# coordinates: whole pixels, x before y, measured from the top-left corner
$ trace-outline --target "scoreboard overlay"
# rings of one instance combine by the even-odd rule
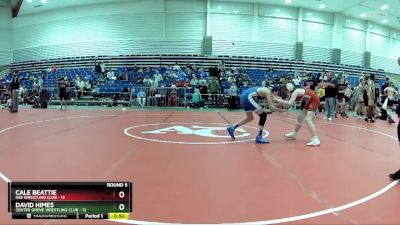
[[[10,182],[8,185],[8,210],[11,214],[13,219],[129,219],[129,216],[132,211],[132,182]]]

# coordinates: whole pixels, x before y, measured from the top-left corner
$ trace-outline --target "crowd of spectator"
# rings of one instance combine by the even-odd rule
[[[286,75],[275,77],[271,68],[265,72],[265,79],[261,81],[252,81],[243,68],[227,68],[222,61],[216,68],[198,68],[194,65],[189,65],[182,67],[176,63],[169,66],[148,67],[142,66],[125,67],[121,70],[110,69],[103,63],[97,64],[94,69],[95,77],[87,77],[77,74],[74,79],[63,76],[57,75],[58,83],[65,85],[75,93],[71,96],[79,99],[85,96],[91,96],[96,99],[106,97],[98,88],[105,85],[111,85],[122,80],[127,86],[119,93],[115,93],[111,98],[116,101],[120,100],[135,101],[137,105],[144,107],[149,105],[154,106],[179,106],[179,102],[187,96],[182,96],[180,90],[185,90],[185,94],[190,93],[191,102],[193,107],[202,107],[206,105],[221,105],[227,102],[228,109],[238,109],[240,104],[238,96],[242,90],[255,85],[272,86],[277,84],[284,86],[289,80],[299,86],[308,87],[316,91],[322,102],[318,113],[325,112],[325,117],[329,122],[340,116],[346,119],[350,113],[356,117],[364,119],[369,122],[375,122],[375,118],[387,119],[389,123],[393,123],[392,104],[383,106],[388,93],[392,99],[398,93],[387,87],[393,87],[393,83],[387,79],[382,87],[379,87],[374,75],[361,74],[358,83],[354,86],[349,84],[346,73],[322,72],[317,75],[304,71],[298,72],[291,76]],[[0,82],[1,95],[3,100],[9,98],[10,90],[6,91],[6,83],[14,83],[13,87],[8,84],[8,89],[16,88],[15,83],[18,83],[19,94],[23,104],[32,103],[34,98],[39,96],[44,83],[50,71],[57,73],[58,68],[53,64],[49,71],[43,71],[38,75],[32,76],[30,72],[21,77],[14,71],[12,81]],[[21,81],[33,81],[30,91],[25,85],[20,85]],[[156,100],[161,98],[165,100]]]

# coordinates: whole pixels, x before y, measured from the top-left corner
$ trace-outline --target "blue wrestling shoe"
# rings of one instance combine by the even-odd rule
[[[266,144],[270,143],[270,140],[268,138],[264,138],[260,135],[259,134],[256,138],[255,142],[261,144]]]
[[[229,135],[230,135],[233,140],[235,140],[234,131],[235,130],[233,126],[232,125],[228,127],[227,126],[227,131]]]

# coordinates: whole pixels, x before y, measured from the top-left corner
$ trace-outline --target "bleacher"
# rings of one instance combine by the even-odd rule
[[[57,94],[58,79],[66,76],[70,80],[74,80],[77,74],[84,80],[96,80],[97,78],[94,68],[96,62],[105,62],[106,67],[111,68],[116,75],[128,73],[131,79],[137,76],[127,69],[132,68],[134,65],[146,67],[159,68],[161,74],[165,73],[166,67],[176,63],[182,67],[189,65],[195,65],[199,68],[205,68],[206,72],[209,67],[216,67],[223,60],[226,68],[243,68],[248,76],[256,85],[260,85],[263,80],[267,77],[278,77],[284,75],[293,76],[295,72],[307,71],[316,74],[323,71],[346,72],[349,76],[350,83],[354,85],[358,80],[359,74],[363,73],[374,73],[383,82],[385,75],[385,71],[364,68],[356,66],[346,65],[339,65],[321,62],[308,62],[292,60],[272,58],[246,57],[216,56],[178,55],[151,55],[143,56],[132,55],[128,56],[94,56],[71,58],[63,58],[47,60],[22,62],[11,64],[10,71],[16,70],[20,71],[20,77],[24,78],[27,72],[36,78],[40,75],[40,71],[44,71],[46,75],[43,85],[46,88],[53,94]],[[98,86],[100,92],[109,95],[122,92],[125,87],[132,88],[137,86],[132,82],[116,80],[115,81]],[[32,88],[33,81],[21,81],[30,91]],[[47,71],[53,64],[58,68],[57,72],[49,72]],[[229,89],[229,83],[222,81],[222,90]],[[143,78],[147,75],[154,76],[154,69],[150,72],[143,72]],[[165,81],[164,86],[170,86],[173,81]],[[269,68],[273,68],[273,72],[269,73]],[[7,78],[9,81],[11,74]],[[143,85],[138,85],[140,89]]]

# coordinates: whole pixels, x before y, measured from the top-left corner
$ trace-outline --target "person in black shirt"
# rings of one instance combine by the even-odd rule
[[[313,79],[313,77],[311,73],[308,73],[307,75],[307,79],[304,83],[304,87],[309,88],[314,91],[315,91],[316,86],[318,85],[317,81]]]
[[[329,72],[327,76],[327,80],[319,84],[319,86],[325,88],[325,98],[326,106],[327,116],[326,116],[329,121],[333,121],[332,120],[335,112],[336,106],[337,84],[336,79],[335,81],[333,72]]]
[[[19,90],[20,86],[20,80],[18,76],[18,74],[15,70],[13,73],[13,76],[10,87],[10,97],[12,94],[13,90]]]
[[[396,171],[395,173],[389,174],[389,177],[393,180],[400,180],[400,170]],[[399,121],[397,128],[397,130],[398,140],[400,144],[400,122]],[[398,110],[397,109],[397,113],[400,118],[400,111]],[[400,100],[398,102],[400,105]]]
[[[65,104],[65,109],[67,109],[67,102],[66,104],[67,96],[67,92],[68,82],[67,77],[65,77],[59,81],[59,92],[60,102],[61,108],[60,108],[61,110],[64,104]]]

